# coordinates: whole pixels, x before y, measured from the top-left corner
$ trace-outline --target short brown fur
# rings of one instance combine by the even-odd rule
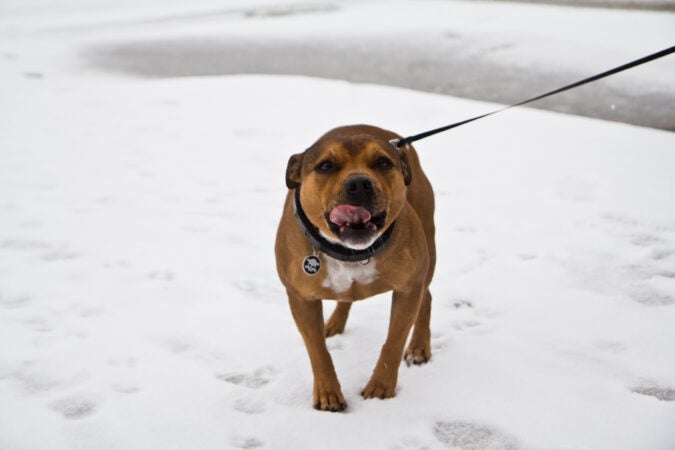
[[[347,406],[324,339],[344,330],[352,302],[393,290],[388,334],[372,376],[362,392],[363,398],[387,398],[394,397],[401,357],[409,364],[424,364],[431,358],[429,322],[431,307],[429,288],[436,261],[434,234],[434,199],[431,185],[422,170],[415,150],[410,146],[397,150],[387,141],[401,138],[397,134],[373,126],[357,125],[337,128],[325,134],[305,152],[291,156],[286,173],[286,183],[289,188],[277,234],[275,250],[278,274],[287,291],[291,311],[308,351],[314,377],[313,406],[319,410],[342,411]],[[326,236],[339,240],[326,221],[326,213],[337,205],[346,202],[343,186],[345,179],[355,174],[371,179],[376,196],[372,209],[386,213],[385,230],[395,221],[393,234],[386,248],[368,263],[376,267],[377,276],[366,284],[355,280],[346,288],[337,291],[328,281],[327,255],[319,254],[323,268],[312,277],[303,271],[302,264],[305,257],[316,252],[301,230],[294,215],[293,201],[295,190],[300,188],[300,202],[308,218]],[[336,309],[324,326],[322,300],[339,300]],[[334,162],[340,167],[334,174],[317,173],[316,165],[327,159]],[[384,157],[394,162],[394,170],[377,170],[372,162]],[[404,353],[405,344],[413,324],[414,328],[409,345]]]

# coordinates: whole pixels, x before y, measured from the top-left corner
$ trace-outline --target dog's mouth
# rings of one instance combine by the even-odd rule
[[[372,239],[374,235],[381,231],[385,224],[386,216],[386,212],[375,215],[365,208],[361,206],[343,204],[334,207],[330,212],[326,214],[326,219],[332,232],[342,240],[354,244],[362,244]]]

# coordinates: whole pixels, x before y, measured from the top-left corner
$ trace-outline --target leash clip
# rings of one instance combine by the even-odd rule
[[[404,146],[400,144],[403,142],[404,143],[406,148],[409,149],[409,145],[410,145],[406,138],[402,139],[393,139],[389,140],[389,143],[393,146],[396,151],[399,151],[399,149]]]

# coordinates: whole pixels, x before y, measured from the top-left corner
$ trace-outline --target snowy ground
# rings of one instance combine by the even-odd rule
[[[358,394],[370,376],[386,332],[389,305],[386,296],[356,304],[345,334],[328,341],[349,407],[344,415],[311,410],[311,371],[274,268],[272,243],[285,192],[284,171],[288,155],[302,150],[328,128],[349,123],[370,123],[408,134],[492,109],[494,105],[393,88],[298,77],[240,76],[144,80],[105,75],[80,67],[76,57],[85,45],[75,36],[6,35],[0,46],[0,329],[0,449],[220,449],[224,448],[485,449],[672,449],[675,444],[675,176],[674,133],[526,109],[514,110],[418,143],[417,148],[436,191],[439,261],[433,286],[433,359],[426,367],[401,368],[397,398],[363,401]],[[30,20],[15,12],[18,26],[33,26],[44,14]],[[128,8],[156,7],[157,2],[147,1]]]

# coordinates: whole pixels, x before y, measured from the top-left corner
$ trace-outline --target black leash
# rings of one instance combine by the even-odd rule
[[[400,139],[395,139],[389,142],[395,147],[399,148],[414,142],[425,138],[460,126],[509,109],[539,100],[583,85],[618,73],[635,67],[668,55],[675,52],[675,46],[668,48],[628,63],[609,70],[562,87],[518,103],[512,104],[488,113],[428,131],[418,134]]]

